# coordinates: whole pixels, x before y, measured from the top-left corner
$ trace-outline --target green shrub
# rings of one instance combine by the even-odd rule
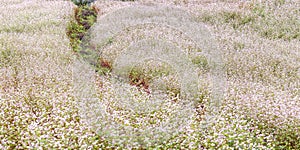
[[[87,5],[89,5],[95,1],[96,0],[72,0],[73,3],[78,6]]]

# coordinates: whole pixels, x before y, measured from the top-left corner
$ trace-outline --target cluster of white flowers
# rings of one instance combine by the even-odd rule
[[[203,20],[212,25],[211,28],[219,38],[222,44],[225,55],[228,79],[228,88],[227,97],[224,104],[223,111],[224,117],[230,119],[227,125],[240,125],[232,122],[240,120],[245,120],[250,127],[241,133],[247,133],[252,134],[256,132],[251,139],[256,139],[256,137],[261,137],[268,149],[273,146],[278,148],[278,143],[288,143],[288,145],[295,142],[299,149],[298,139],[299,133],[300,100],[299,102],[300,77],[296,74],[299,67],[300,46],[299,37],[290,35],[299,33],[299,22],[297,23],[296,19],[299,14],[299,3],[293,1],[284,3],[279,6],[275,1],[267,1],[269,2],[249,5],[246,9],[240,10],[238,6],[233,3],[229,5],[223,5],[226,10],[220,11],[214,11],[220,8],[218,5],[212,5],[201,11],[206,14],[202,16]],[[233,129],[232,136],[237,136],[238,132]],[[252,20],[248,23],[243,24],[241,23],[247,19]],[[280,137],[293,137],[291,141]],[[220,135],[224,135],[221,128],[215,130],[220,131]],[[241,142],[236,138],[232,138],[234,142]],[[290,24],[285,24],[285,22],[290,22]],[[288,131],[293,129],[293,132]],[[282,34],[282,36],[277,35]]]
[[[161,89],[165,88],[167,92],[178,89],[182,99],[176,101],[182,102],[189,106],[189,109],[184,106],[180,109],[177,108],[177,115],[174,115],[171,106],[167,109],[163,107],[165,102],[176,100],[166,98],[156,97],[157,90],[150,92],[150,100],[144,101],[143,98],[131,97],[137,92],[125,90],[127,88],[126,84],[117,84],[117,86],[110,86],[119,96],[113,96],[117,94],[109,93],[110,99],[99,99],[104,102],[100,103],[98,107],[101,111],[91,109],[90,102],[96,102],[94,98],[86,99],[87,107],[82,107],[84,114],[96,113],[87,119],[97,131],[106,133],[114,137],[114,142],[120,142],[116,138],[121,138],[121,143],[128,145],[135,141],[143,143],[154,143],[163,142],[162,139],[166,140],[172,136],[167,136],[168,134],[172,135],[179,132],[181,127],[190,121],[181,121],[193,116],[193,114],[185,114],[195,110],[191,103],[197,104],[199,100],[198,91],[198,74],[202,72],[188,59],[201,55],[205,56],[212,70],[222,65],[221,56],[216,48],[211,37],[203,24],[197,22],[194,16],[178,8],[155,5],[151,6],[143,5],[136,5],[114,11],[104,16],[99,18],[97,23],[90,29],[89,40],[83,42],[87,49],[84,46],[81,51],[83,52],[91,47],[95,47],[96,52],[102,54],[99,56],[113,64],[113,74],[126,79],[129,75],[133,67],[146,61],[151,64],[150,60],[154,60],[152,66],[156,65],[157,61],[161,61],[166,63],[174,69],[179,79],[179,86],[175,87],[172,84],[176,79],[164,76],[157,76],[156,84],[149,83],[150,89]],[[145,109],[144,111],[158,113],[162,110],[170,115],[156,125],[148,126],[149,130],[142,128],[138,128],[135,123],[131,125],[127,123],[116,123],[111,114],[104,115],[107,111],[106,106],[111,111],[119,111],[119,105],[129,110],[139,114],[136,110]],[[85,76],[81,75],[81,73],[84,68],[79,70],[76,76],[84,78],[78,80],[78,85],[84,85]],[[211,106],[219,104],[216,98],[212,96],[221,96],[224,93],[213,93],[217,91],[212,91],[211,101],[217,102]],[[151,75],[150,67],[139,68],[144,76]],[[86,92],[91,93],[88,89],[93,86],[87,86],[87,89],[82,89],[83,94],[79,98],[87,96]],[[212,79],[214,88],[222,87],[222,82],[216,82]],[[223,70],[218,70],[210,74],[213,76],[224,73],[217,72]],[[140,122],[147,122],[148,117],[139,118]],[[166,86],[162,88],[164,84],[158,81],[163,81],[166,79],[172,79],[166,82]],[[118,107],[114,106],[106,101],[111,101],[118,103]],[[122,113],[118,113],[118,117],[123,117]],[[156,72],[159,74],[164,74],[161,68],[161,72]],[[208,90],[208,85],[202,88]],[[150,74],[145,75],[143,70]],[[222,80],[221,76],[217,76],[218,79]],[[138,136],[139,133],[146,137]],[[119,87],[124,88],[119,90]]]
[[[300,114],[299,87],[299,44],[299,23],[297,22],[299,3],[295,1],[282,2],[269,0],[270,1],[254,1],[242,2],[233,0],[229,2],[222,2],[206,1],[205,3],[198,1],[168,1],[170,5],[184,6],[199,16],[200,20],[203,20],[217,37],[224,55],[227,71],[228,89],[226,93],[226,98],[222,108],[221,117],[216,125],[212,127],[211,134],[206,134],[205,139],[197,138],[204,141],[204,147],[220,147],[225,148],[236,147],[268,149],[274,147],[278,148],[280,144],[297,142],[297,138],[299,135],[299,118]],[[106,10],[112,10],[121,6],[115,2],[106,2]],[[118,46],[122,47],[121,42],[116,46],[108,48],[113,51]],[[291,142],[279,136],[289,137],[293,137]],[[105,3],[96,3],[101,7]],[[155,2],[163,3],[166,1],[156,1]],[[140,3],[147,3],[150,1],[143,1]],[[126,38],[122,38],[124,42],[126,44]],[[196,145],[202,142],[197,141]],[[288,130],[293,130],[292,134]],[[167,36],[168,30],[165,31]],[[192,132],[189,136],[193,136]],[[129,38],[133,36],[126,36]]]
[[[0,17],[1,21],[0,34],[0,109],[0,149],[31,149],[54,148],[58,149],[71,148],[75,149],[79,147],[92,146],[93,141],[88,139],[92,137],[93,133],[88,131],[87,127],[80,123],[75,101],[72,94],[72,64],[73,54],[69,45],[69,41],[66,35],[66,27],[71,18],[74,5],[70,2],[64,1],[24,0],[6,0],[0,2]]]
[[[179,125],[170,123],[170,131],[176,131],[171,138],[162,134],[145,136],[141,135],[142,143],[138,138],[124,137],[124,142],[117,136],[129,134],[111,133],[105,133],[101,130],[89,129],[90,124],[99,125],[98,119],[86,124],[78,107],[73,86],[73,80],[74,54],[71,49],[66,34],[67,23],[72,19],[74,4],[70,1],[58,0],[54,1],[36,0],[2,0],[0,4],[0,141],[0,149],[88,149],[134,147],[140,148],[140,144],[146,147],[166,149],[274,149],[282,148],[289,149],[299,149],[300,125],[300,70],[299,62],[300,54],[299,29],[300,3],[296,0],[285,1],[273,0],[258,1],[252,0],[244,3],[242,8],[240,0],[234,0],[218,2],[211,0],[202,1],[198,0],[140,0],[133,2],[128,2],[105,0],[96,1],[95,5],[100,8],[100,15],[105,14],[125,6],[141,4],[152,5],[151,3],[165,4],[183,8],[196,14],[198,20],[203,21],[217,39],[225,62],[228,85],[219,115],[214,123],[205,129],[201,128],[199,110],[192,110],[190,118],[184,118],[184,110],[178,111],[182,107],[173,103],[181,99],[172,95],[163,95],[165,100],[161,103],[163,109],[156,112],[135,116],[132,111],[124,108],[140,108],[134,112],[142,112],[150,109],[140,104],[151,104],[149,94],[138,89],[126,83],[114,83],[109,76],[104,77],[92,72],[96,80],[96,95],[114,121],[124,126],[109,125],[102,127],[108,131],[124,131],[115,128],[135,126],[146,131],[150,125],[159,125],[160,121],[173,122],[174,115],[178,114],[181,121],[189,120],[188,125],[181,129]],[[103,53],[108,60],[114,60],[116,53],[126,45],[137,38],[136,35],[173,39],[174,44],[188,51],[194,48],[193,42],[175,30],[166,26],[156,26],[152,24],[146,24],[142,26],[135,26],[121,32],[112,41],[112,46],[107,46]],[[168,86],[178,88],[178,81],[167,65],[150,62],[145,72],[153,73],[153,67],[157,67],[159,73],[172,74],[164,77],[154,83],[166,82]],[[199,105],[200,112],[205,113],[206,103],[210,98],[210,82],[205,75],[205,68],[198,72],[204,72],[199,80],[204,107]],[[127,99],[118,96],[122,86],[127,88]],[[162,139],[161,144],[153,142],[153,139]],[[96,135],[99,130],[103,138]],[[90,105],[92,112],[96,106]],[[160,134],[164,131],[153,130]],[[130,142],[123,145],[125,140]]]

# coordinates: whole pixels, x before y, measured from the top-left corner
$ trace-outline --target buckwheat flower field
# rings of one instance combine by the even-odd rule
[[[268,149],[300,149],[300,0],[120,0],[93,0],[87,1],[73,0],[0,0],[0,149]]]

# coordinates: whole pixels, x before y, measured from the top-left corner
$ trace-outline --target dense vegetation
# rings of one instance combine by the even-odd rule
[[[75,1],[76,6],[71,1],[59,0],[52,1],[34,0],[30,1],[16,0],[0,1],[0,18],[2,23],[0,30],[0,149],[96,149],[100,148],[121,149],[127,148],[148,149],[283,149],[300,149],[300,65],[300,24],[299,20],[300,12],[300,3],[296,1],[274,0],[242,2],[238,0],[231,0],[226,2],[182,0],[151,0],[159,5],[169,5],[179,7],[195,15],[196,20],[203,23],[217,40],[224,61],[227,84],[219,114],[209,127],[202,129],[200,124],[207,110],[211,94],[209,82],[205,76],[199,80],[201,86],[199,97],[200,103],[195,107],[187,129],[179,130],[170,137],[166,134],[151,138],[147,141],[136,141],[129,136],[124,138],[125,142],[119,142],[111,136],[101,136],[111,134],[105,133],[85,120],[75,95],[73,70],[75,60],[80,56],[84,56],[80,48],[82,41],[93,25],[102,17],[120,8],[142,4],[151,5],[148,1],[139,0],[134,2],[112,1]],[[130,41],[130,36],[136,36],[131,31],[142,33],[146,30],[149,37],[157,35],[167,36],[177,32],[168,28],[145,26],[141,30],[138,25],[126,30],[108,41],[107,52],[93,64],[97,72],[92,72],[96,85],[97,97],[110,111],[116,122],[137,128],[149,125],[172,117],[173,112],[178,112],[178,119],[182,119],[180,107],[173,104],[181,100],[179,82],[171,65],[165,63],[147,62],[132,69],[128,76],[127,83],[116,84],[111,79],[113,71],[109,50],[119,50],[126,41]],[[164,83],[163,90],[166,94],[165,103],[161,103],[161,109],[144,115],[125,112],[116,102],[130,107],[139,102],[147,101],[151,96],[152,84]],[[198,66],[200,73],[206,74],[210,70],[209,61],[201,56],[191,58],[193,64]],[[125,87],[130,94],[127,98],[118,97],[119,87]],[[137,124],[138,119],[150,124]],[[170,126],[172,130],[176,131],[178,126]],[[157,137],[161,138],[159,143],[155,141]],[[141,109],[147,108],[140,105]]]

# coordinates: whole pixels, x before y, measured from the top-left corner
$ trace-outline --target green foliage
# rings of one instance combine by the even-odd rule
[[[257,124],[260,130],[264,131],[266,135],[267,134],[274,134],[274,141],[272,141],[273,145],[274,145],[275,149],[281,150],[292,149],[300,149],[300,128],[299,124],[295,123],[296,124],[285,124],[281,126],[272,125],[272,124],[265,122],[258,122]]]
[[[96,22],[97,18],[97,11],[98,11],[96,7],[82,6],[81,6],[75,9],[75,18],[78,24],[84,27],[85,30],[87,30]]]
[[[220,24],[218,23],[224,24],[228,24],[232,26],[232,28],[236,29],[240,29],[242,27],[255,21],[255,19],[253,16],[242,14],[241,12],[229,11],[225,11],[215,15],[206,14],[200,17],[200,20],[213,24]]]
[[[97,0],[72,0],[73,3],[78,6],[89,5],[95,1]]]
[[[238,28],[247,24],[255,20],[254,19],[254,18],[250,16],[244,15],[240,14],[242,13],[234,12],[225,12],[221,15],[223,15],[224,21],[226,23],[230,23],[234,29],[238,29]]]
[[[81,6],[75,9],[75,21],[71,21],[68,25],[67,30],[67,34],[70,40],[70,44],[72,48],[75,52],[78,52],[80,47],[81,42],[83,39],[89,28],[96,22],[97,18],[97,9],[94,7],[85,6]]]
[[[81,40],[83,37],[86,31],[85,31],[83,26],[73,21],[71,21],[68,25],[67,30],[67,34],[70,40],[70,44],[73,50],[76,52],[78,51],[81,41]]]

